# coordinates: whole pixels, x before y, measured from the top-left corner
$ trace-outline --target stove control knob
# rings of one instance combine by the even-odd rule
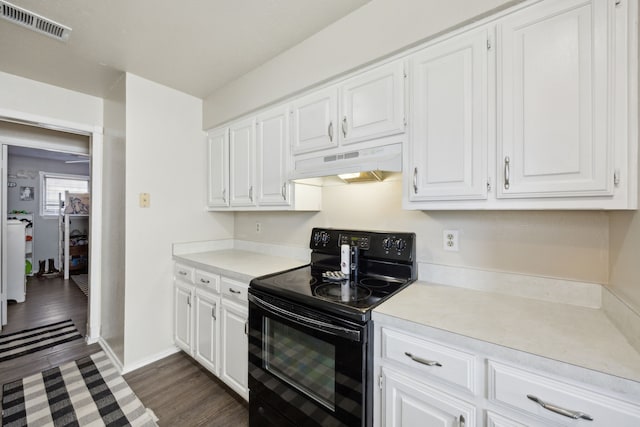
[[[406,242],[402,239],[397,239],[395,243],[397,250],[399,251],[403,250],[406,246]]]
[[[393,240],[390,238],[385,238],[382,243],[385,250],[388,250],[392,248],[393,244]]]
[[[313,240],[315,245],[318,245],[320,243],[321,239],[321,232],[318,232],[318,231],[314,233]]]
[[[330,238],[329,234],[326,232],[322,232],[322,236],[321,237],[322,243],[326,245],[329,242]]]

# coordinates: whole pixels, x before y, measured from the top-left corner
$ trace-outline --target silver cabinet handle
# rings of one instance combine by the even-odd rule
[[[217,319],[215,314],[216,306],[215,303],[212,307],[211,312],[211,316],[214,320],[218,320]]]
[[[466,421],[464,416],[462,415],[460,415],[459,418],[459,427],[465,427],[466,425]]]
[[[223,189],[222,194],[223,203],[226,203],[226,189]]]
[[[283,182],[281,192],[281,194],[283,198],[283,200],[286,200],[286,182]]]
[[[436,366],[440,367],[442,366],[439,362],[431,360],[424,359],[419,357],[417,357],[408,352],[403,353],[415,362],[429,366]]]
[[[245,321],[244,327],[244,331],[245,335],[248,335],[248,321]]]
[[[506,155],[504,162],[504,190],[508,190],[510,186],[510,157]]]
[[[535,402],[545,409],[555,413],[569,418],[576,419],[582,419],[586,420],[593,421],[593,418],[587,414],[583,413],[584,412],[570,410],[548,403],[542,400],[535,396],[531,395],[527,395],[527,398]]]
[[[210,282],[210,280],[205,280],[203,277],[202,279],[201,277],[200,282],[204,284],[209,284]]]
[[[333,140],[333,125],[332,120],[329,124],[328,129],[328,135],[331,143]]]
[[[229,291],[233,294],[241,294],[241,291],[234,290],[233,288],[229,288]]]
[[[187,272],[180,270],[182,271],[180,271],[177,273],[183,276],[186,276],[187,274]]]
[[[347,133],[347,126],[348,128],[347,118],[348,117],[344,116],[342,122],[342,129],[343,135],[346,139]]]
[[[416,195],[418,191],[417,178],[417,173],[418,175],[417,167],[414,167],[413,180],[414,195],[415,193]]]
[[[189,295],[187,299],[187,305],[190,307],[191,306],[190,297]]]
[[[249,191],[249,198],[252,203],[253,201],[253,186],[250,186]]]

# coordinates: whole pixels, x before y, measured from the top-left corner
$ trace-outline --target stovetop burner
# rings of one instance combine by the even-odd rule
[[[353,286],[346,281],[343,283],[325,283],[316,287],[313,293],[316,296],[330,300],[344,303],[361,301],[370,297],[373,292],[369,289],[359,285]]]

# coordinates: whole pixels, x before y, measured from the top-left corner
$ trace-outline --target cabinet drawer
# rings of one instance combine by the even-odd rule
[[[211,291],[218,293],[220,292],[220,276],[216,274],[200,270],[195,270],[195,283]]]
[[[195,269],[192,267],[177,263],[174,263],[174,278],[187,282],[194,283],[194,275]]]
[[[391,329],[382,328],[382,355],[383,359],[391,360],[406,366],[414,371],[418,371],[460,387],[474,394],[476,393],[475,368],[476,359],[475,355],[441,345],[427,340],[414,337]]]
[[[539,419],[567,426],[581,426],[588,425],[592,427],[601,426],[631,427],[640,425],[640,407],[610,396],[596,392],[578,385],[569,384],[560,377],[553,378],[499,363],[490,360],[488,364],[489,370],[489,399]],[[586,417],[593,418],[590,422]],[[579,418],[574,419],[571,414]],[[556,412],[563,412],[563,415]],[[547,406],[546,410],[543,405]]]
[[[223,296],[229,299],[240,303],[246,306],[247,304],[247,297],[248,285],[237,281],[222,277],[221,280],[221,287]]]

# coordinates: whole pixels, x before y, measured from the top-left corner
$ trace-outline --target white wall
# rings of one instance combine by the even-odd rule
[[[7,110],[13,110],[27,113],[32,115],[92,126],[102,126],[103,115],[102,106],[102,99],[24,78],[6,73],[0,71],[0,116]]]
[[[491,10],[521,1],[495,0],[373,0],[352,13],[278,56],[220,89],[205,99],[203,128],[207,129],[230,119],[336,76],[393,53],[485,13]]]
[[[125,236],[126,232],[125,217],[125,175],[126,165],[125,161],[126,145],[126,80],[124,75],[113,85],[104,100],[103,174],[102,189],[103,198],[102,221],[101,300],[101,337],[108,345],[120,362],[124,362],[125,306]]]
[[[172,329],[173,309],[171,244],[175,242],[229,238],[233,236],[233,213],[209,213],[205,211],[206,157],[205,137],[202,131],[202,101],[131,74],[126,75],[126,245],[125,334],[125,367],[141,363],[173,347]],[[138,197],[141,192],[150,193],[151,207],[139,208]]]

